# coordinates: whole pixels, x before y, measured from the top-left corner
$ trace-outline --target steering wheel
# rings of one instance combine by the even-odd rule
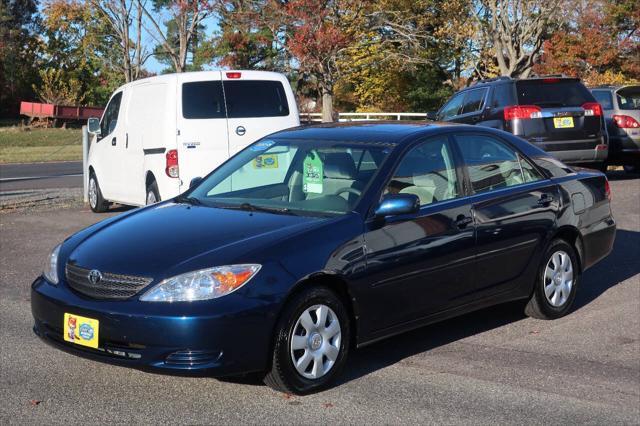
[[[354,194],[357,196],[360,196],[362,192],[359,190],[355,188],[349,187],[343,187],[334,192],[333,196],[334,195],[338,195],[346,192]]]

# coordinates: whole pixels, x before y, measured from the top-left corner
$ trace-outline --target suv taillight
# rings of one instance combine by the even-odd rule
[[[603,115],[602,108],[600,104],[596,102],[587,102],[582,105],[582,107],[585,111],[585,116],[601,116]]]
[[[508,106],[504,108],[504,119],[507,120],[522,119],[541,118],[541,108],[533,105],[520,105],[518,106]]]
[[[167,175],[172,178],[177,178],[179,177],[178,154],[177,150],[169,150],[166,154],[166,166],[165,171]]]
[[[616,124],[618,128],[638,128],[640,127],[640,123],[639,123],[632,117],[625,115],[613,115],[613,117],[612,117]]]

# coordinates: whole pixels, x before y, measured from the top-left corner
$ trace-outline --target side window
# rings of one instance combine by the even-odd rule
[[[469,176],[474,193],[482,193],[490,190],[514,186],[541,178],[529,164],[530,172],[526,178],[518,155],[515,150],[504,143],[492,137],[484,135],[467,134],[454,136],[462,153],[463,158],[468,170]]]
[[[458,115],[462,105],[464,99],[465,93],[458,93],[442,108],[439,114],[439,119],[447,119]]]
[[[486,88],[483,89],[471,90],[467,92],[464,101],[461,114],[465,114],[475,112],[481,110],[484,105],[484,101],[487,90]]]
[[[200,81],[198,82],[187,82],[182,85],[182,114],[185,119],[204,119],[225,118],[226,114],[224,104],[224,98],[221,81]]]
[[[451,146],[447,136],[427,140],[409,151],[402,159],[386,189],[385,193],[405,193],[417,195],[420,200],[420,205],[422,206],[458,197],[459,193],[459,186]]]
[[[103,118],[100,124],[101,130],[101,137],[105,137],[114,131],[116,127],[119,113],[120,106],[122,98],[122,92],[119,92],[113,96],[106,108],[104,113]]]
[[[530,162],[518,154],[518,157],[523,174],[525,183],[538,181],[544,179],[544,177],[538,170],[534,168]]]
[[[591,92],[594,96],[597,102],[601,104],[601,105],[605,110],[609,110],[613,109],[611,93],[607,91],[599,90],[595,90]]]
[[[511,84],[501,84],[493,87],[493,91],[491,105],[492,108],[499,108],[512,105],[516,102],[513,98],[513,90]]]

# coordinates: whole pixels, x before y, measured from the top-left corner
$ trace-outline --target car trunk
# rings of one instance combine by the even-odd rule
[[[537,107],[541,110],[529,119],[516,120],[513,124],[515,134],[531,141],[540,143],[555,142],[544,146],[547,151],[559,150],[592,149],[600,142],[599,138],[602,133],[602,122],[601,109],[593,105],[595,101],[592,95],[577,79],[557,78],[545,78],[518,81],[516,85],[518,104]]]

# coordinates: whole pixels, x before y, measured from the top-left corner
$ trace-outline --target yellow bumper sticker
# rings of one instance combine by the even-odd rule
[[[276,154],[267,154],[263,155],[260,155],[255,158],[253,162],[253,167],[256,169],[271,169],[278,168],[278,158]]]
[[[84,317],[68,313],[65,313],[64,318],[64,325],[63,336],[65,341],[93,348],[98,348],[99,324],[99,320]]]

